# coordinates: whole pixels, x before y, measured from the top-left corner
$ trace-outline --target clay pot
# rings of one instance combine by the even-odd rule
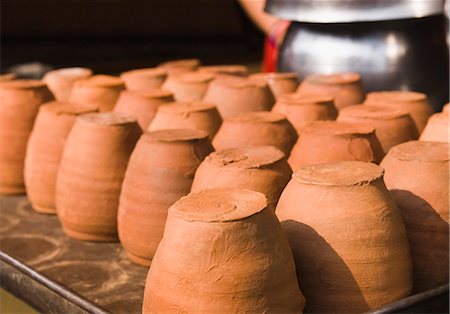
[[[313,93],[328,94],[334,97],[335,106],[339,110],[345,107],[362,103],[365,97],[365,95],[361,81],[360,75],[356,73],[352,73],[343,73],[316,75],[307,76],[301,83],[297,90],[298,93],[308,94]]]
[[[43,80],[46,84],[55,97],[57,101],[66,101],[69,99],[73,86],[77,80],[89,78],[93,73],[91,69],[79,67],[72,67],[70,68],[64,68],[53,70],[48,72],[44,75]]]
[[[404,221],[410,244],[413,267],[414,288],[416,292],[424,291],[448,282],[449,278],[449,171],[449,143],[411,141],[393,147],[381,163],[385,170],[385,182],[401,212]]]
[[[16,74],[12,73],[8,73],[4,74],[0,74],[0,82],[4,82],[14,80],[17,78]]]
[[[143,313],[162,313],[175,311],[188,313],[302,313],[305,301],[296,281],[294,263],[288,243],[281,227],[272,210],[267,208],[267,202],[263,194],[249,190],[233,189],[213,189],[190,194],[180,199],[170,208],[163,239],[152,262],[147,278],[144,296]]]
[[[250,145],[263,145],[274,146],[281,150],[287,157],[298,138],[296,131],[286,118],[285,116],[279,113],[269,112],[249,112],[230,118],[224,120],[222,125],[218,132],[214,138],[213,143],[214,147],[218,150]]]
[[[85,114],[78,117],[67,139],[63,154],[57,179],[56,196],[57,214],[65,233],[71,237],[82,240],[95,241],[117,241],[117,212],[122,183],[130,155],[141,133],[140,129],[134,117],[120,113],[101,113]]]
[[[197,170],[192,185],[191,192],[195,192],[207,189],[216,188],[239,188],[252,190],[265,194],[268,200],[268,206],[274,210],[283,189],[291,178],[292,172],[282,152],[276,148],[271,146],[247,146],[243,147],[227,149],[215,152],[206,157]]]
[[[164,69],[158,68],[144,68],[140,69],[137,69],[124,72],[120,75],[121,78],[124,82],[127,90],[134,91],[140,91],[145,92],[154,89],[159,89],[167,78],[167,73]]]
[[[368,93],[364,104],[379,105],[402,110],[408,112],[415,123],[420,134],[423,130],[429,117],[433,114],[434,110],[428,101],[426,95],[422,93],[407,91],[382,91],[376,92]]]
[[[406,111],[393,109],[375,105],[367,105],[361,106],[352,106],[344,109],[339,112],[338,121],[357,122],[369,125],[375,127],[375,132],[376,136],[380,142],[385,155],[389,150],[390,148],[401,143],[417,139],[418,137],[418,131],[412,118]]]
[[[283,73],[273,72],[271,73],[259,73],[253,74],[249,77],[256,79],[260,79],[266,82],[269,86],[272,92],[276,99],[279,99],[280,96],[284,94],[291,93],[295,92],[298,87],[299,83],[298,74],[294,72],[285,72]]]
[[[149,266],[163,235],[168,208],[181,197],[189,193],[196,169],[203,159],[213,150],[206,132],[196,130],[179,129],[175,130],[163,130],[146,133],[140,139],[131,157],[122,188],[118,217],[118,223],[119,237],[122,244],[131,260],[139,264]]]
[[[356,161],[344,161],[303,167],[294,174],[281,196],[276,209],[276,213],[287,235],[296,262],[299,285],[307,300],[305,312],[314,313],[363,313],[408,296],[412,289],[412,275],[411,258],[404,226],[400,214],[383,182],[383,169],[375,164]]]
[[[52,214],[56,213],[55,196],[56,179],[63,150],[66,139],[75,121],[76,116],[81,114],[98,111],[97,107],[76,105],[59,102],[51,102],[40,107],[32,132],[28,141],[24,175],[25,179],[25,184],[28,198],[33,208],[38,212]]]
[[[449,131],[450,121],[449,111],[443,111],[445,112],[433,114],[429,119],[427,124],[423,132],[420,137],[421,142],[422,141],[445,142],[450,143],[450,135]]]
[[[190,72],[195,71],[200,67],[201,63],[199,59],[183,59],[179,60],[175,60],[164,62],[159,64],[158,67],[164,69],[168,74],[170,76],[174,74],[178,74],[182,72]]]
[[[26,151],[27,141],[32,130],[34,121],[41,104],[53,100],[53,96],[43,81],[31,80],[14,80],[0,83],[0,195],[21,194],[25,192],[24,179],[24,162]]]
[[[202,99],[208,87],[210,82],[214,79],[214,76],[206,73],[188,72],[170,76],[165,82],[162,87],[162,88],[172,92],[176,101],[198,101]]]
[[[290,155],[289,162],[294,172],[303,166],[324,163],[343,161],[358,161],[379,163],[384,155],[382,148],[380,143],[375,135],[375,128],[366,124],[332,121],[316,121],[303,128],[299,132],[299,138]]]
[[[207,91],[203,99],[205,102],[209,102],[216,105],[222,118],[226,118],[236,116],[241,113],[257,111],[270,111],[275,101],[275,100],[271,91],[267,83],[255,79],[227,76],[223,76],[216,79],[210,83]]]
[[[244,77],[248,75],[249,71],[248,67],[247,67],[243,65],[215,65],[211,66],[202,66],[198,68],[198,72],[211,74],[215,76],[222,75],[242,76]]]
[[[442,109],[442,112],[446,113],[450,113],[450,103],[448,103],[444,105]]]
[[[154,90],[140,91],[133,91],[125,90],[121,92],[113,111],[126,113],[135,116],[139,125],[142,130],[146,130],[156,114],[158,109],[161,105],[169,103],[174,101],[173,95],[171,92],[159,89],[152,89]]]
[[[218,130],[222,122],[222,120],[215,105],[199,101],[195,102],[178,102],[163,106],[160,107],[155,117],[147,130],[151,131],[163,129],[177,129],[182,128],[186,129],[203,130],[207,132],[210,139],[214,137]]]
[[[95,75],[86,79],[76,81],[73,87],[69,100],[73,103],[78,103],[82,105],[88,104],[97,106],[102,111],[112,111],[121,91],[125,89],[125,86],[123,82],[120,78],[106,75]]]
[[[322,95],[314,94],[305,95],[293,93],[289,93],[279,97],[272,110],[272,112],[278,112],[284,114],[292,125],[298,131],[303,127],[314,121],[321,120],[335,120],[338,114],[332,97]]]

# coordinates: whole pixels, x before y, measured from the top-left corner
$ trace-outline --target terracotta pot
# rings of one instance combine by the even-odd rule
[[[108,113],[85,114],[78,117],[67,139],[59,169],[56,188],[56,201],[58,217],[66,234],[76,239],[92,241],[117,241],[117,212],[121,187],[129,157],[141,133],[140,129],[134,117],[125,114],[108,112]]]
[[[382,147],[375,134],[375,128],[366,124],[334,121],[316,121],[303,128],[299,132],[299,138],[291,153],[289,160],[290,165],[295,172],[303,166],[324,163],[343,161],[358,161],[379,163],[384,155]]]
[[[26,151],[27,141],[32,130],[34,121],[41,104],[53,100],[52,95],[43,81],[31,80],[15,80],[0,83],[0,195],[21,194],[25,192],[24,179],[24,162]]]
[[[216,76],[219,75],[227,75],[240,76],[244,76],[244,77],[248,75],[249,71],[248,67],[247,67],[243,65],[215,65],[211,66],[202,66],[198,68],[198,72],[211,74]]]
[[[298,87],[299,83],[298,74],[294,72],[285,72],[283,73],[274,72],[270,73],[257,73],[250,76],[251,78],[260,79],[266,82],[269,86],[272,92],[277,100],[281,95],[295,92]]]
[[[214,147],[218,150],[242,146],[253,145],[265,145],[274,146],[281,150],[287,157],[298,138],[296,131],[286,118],[285,116],[279,113],[269,112],[248,112],[232,118],[225,119],[220,129],[214,138],[213,143]]]
[[[272,109],[272,112],[278,112],[284,114],[292,125],[298,131],[303,127],[314,121],[321,120],[335,120],[338,114],[335,106],[334,105],[333,98],[325,95],[311,94],[307,95],[292,93],[291,93],[280,96]]]
[[[368,93],[364,104],[373,104],[403,110],[408,112],[415,123],[420,134],[423,130],[429,117],[433,114],[434,110],[428,101],[426,94],[410,91],[382,91],[376,92]]]
[[[420,137],[421,142],[422,141],[445,142],[450,143],[450,136],[449,132],[450,120],[449,111],[443,111],[445,112],[433,114],[429,119],[427,124],[423,132]]]
[[[266,200],[263,194],[249,190],[231,189],[213,189],[190,194],[180,199],[170,208],[163,239],[152,262],[147,278],[144,296],[143,313],[162,313],[175,311],[186,313],[302,313],[305,301],[296,281],[294,263],[288,243],[281,227],[272,210],[268,209]]]
[[[125,89],[125,86],[123,82],[120,78],[106,75],[95,75],[90,78],[76,81],[74,85],[69,99],[71,103],[88,104],[98,106],[101,111],[112,111],[121,91]]]
[[[365,95],[361,81],[360,75],[356,73],[335,73],[337,74],[310,75],[303,80],[297,90],[298,93],[323,93],[331,95],[334,97],[335,105],[339,110],[345,107],[362,103],[365,97]]]
[[[58,101],[67,101],[69,98],[73,87],[76,81],[81,79],[85,79],[93,75],[93,73],[91,69],[79,67],[72,67],[70,68],[64,68],[53,70],[48,72],[44,75],[43,80],[47,85],[50,90]]]
[[[265,194],[268,200],[268,204],[270,208],[274,209],[282,191],[291,178],[292,172],[282,152],[276,148],[271,146],[246,146],[244,147],[234,148],[218,151],[209,155],[201,164],[196,172],[191,190],[193,192],[214,188],[239,188],[252,190]]]
[[[200,67],[201,63],[199,59],[183,59],[179,60],[175,60],[164,62],[159,64],[158,67],[164,69],[168,74],[170,76],[174,74],[178,74],[182,72],[190,72],[195,71]]]
[[[17,78],[16,74],[12,73],[8,73],[4,74],[0,74],[0,82],[2,82],[14,80]]]
[[[444,105],[442,109],[442,112],[449,113],[450,111],[450,103],[448,103]]]
[[[27,194],[29,200],[33,208],[39,212],[52,214],[56,213],[55,198],[55,191],[57,174],[66,139],[75,121],[76,116],[81,114],[98,111],[97,107],[76,105],[59,102],[51,102],[40,107],[32,132],[28,141],[24,175]]]
[[[385,155],[389,150],[390,148],[401,143],[417,139],[418,137],[418,131],[410,115],[406,111],[393,109],[375,105],[366,105],[362,106],[352,106],[344,109],[339,112],[338,121],[357,122],[369,125],[375,127],[375,132],[376,136],[380,142]]]
[[[385,182],[401,212],[403,218],[410,243],[413,267],[414,288],[416,292],[424,291],[448,282],[449,278],[449,171],[449,143],[411,141],[392,148],[381,164],[386,171]]]
[[[186,72],[175,75],[170,76],[165,82],[162,87],[162,88],[172,92],[174,94],[174,98],[178,101],[198,101],[202,99],[208,87],[210,82],[214,79],[213,75],[205,73],[191,72]]]
[[[222,76],[211,82],[205,95],[203,100],[217,105],[219,112],[223,118],[232,117],[242,113],[256,111],[270,111],[275,101],[275,100],[268,84],[259,80],[248,78],[226,76]]]
[[[140,69],[137,69],[124,72],[120,75],[121,78],[124,82],[127,90],[136,91],[140,91],[145,92],[154,89],[159,89],[167,78],[167,73],[164,69],[158,68],[144,68]]]
[[[125,90],[121,92],[113,111],[126,113],[135,116],[139,125],[142,130],[146,130],[156,114],[158,109],[161,105],[169,103],[174,101],[173,95],[171,92],[160,89],[152,89],[154,90],[140,91],[133,91]]]
[[[118,219],[118,227],[120,240],[131,260],[142,265],[149,266],[164,232],[164,227],[166,220],[168,208],[181,197],[189,193],[196,169],[203,159],[213,150],[206,132],[196,130],[179,129],[175,130],[163,130],[146,133],[142,136],[133,153],[124,179],[120,201]]]
[[[288,237],[295,259],[300,288],[304,293],[307,301],[305,311],[311,313],[359,313],[368,311],[408,296],[412,289],[412,275],[411,258],[404,226],[399,212],[388,192],[383,181],[383,169],[375,164],[356,161],[343,161],[304,167],[294,174],[281,196],[276,209],[276,213]]]
[[[218,130],[222,122],[222,120],[215,105],[199,101],[194,102],[178,102],[163,106],[160,107],[155,117],[147,130],[151,131],[163,129],[177,129],[181,128],[199,130],[203,130],[207,132],[210,139],[214,137]]]

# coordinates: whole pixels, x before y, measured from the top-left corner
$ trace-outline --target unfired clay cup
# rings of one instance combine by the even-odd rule
[[[91,69],[80,67],[71,67],[69,68],[64,68],[53,70],[48,72],[44,75],[43,80],[45,82],[57,101],[68,101],[72,90],[73,86],[77,80],[89,78],[93,73]]]
[[[424,130],[423,131],[420,137],[420,141],[424,141],[445,142],[450,143],[450,114],[448,111],[444,111],[444,112],[433,114],[429,119]]]
[[[268,83],[272,92],[276,99],[285,94],[295,92],[299,85],[299,81],[298,74],[294,72],[273,72],[269,73],[256,73],[251,75],[250,78],[260,79]]]
[[[164,69],[158,68],[143,68],[139,69],[136,69],[124,72],[120,76],[124,82],[127,90],[134,91],[139,91],[146,92],[153,89],[160,89],[167,77],[167,73]]]
[[[176,101],[198,101],[202,100],[205,94],[210,82],[214,79],[213,75],[207,73],[191,72],[187,72],[174,75],[170,76],[163,84],[162,88],[172,92]]]

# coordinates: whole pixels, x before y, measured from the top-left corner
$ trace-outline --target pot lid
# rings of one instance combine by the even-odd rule
[[[302,22],[321,23],[338,23],[355,22],[392,20],[412,18],[417,18],[444,13],[444,0],[267,0],[265,10],[267,12],[283,19]]]

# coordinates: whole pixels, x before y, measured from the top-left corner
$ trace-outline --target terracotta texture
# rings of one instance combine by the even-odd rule
[[[408,296],[412,289],[412,275],[411,258],[404,226],[400,214],[383,182],[383,169],[375,164],[356,161],[344,161],[303,167],[294,174],[281,196],[276,209],[276,213],[287,235],[296,262],[299,285],[307,300],[305,312],[314,313],[359,313],[368,311]]]
[[[176,130],[163,130],[146,133],[140,139],[131,157],[122,188],[118,217],[118,227],[120,240],[131,260],[142,265],[149,266],[163,235],[168,208],[181,197],[189,193],[196,169],[204,158],[213,151],[206,132],[194,130],[178,129]]]
[[[0,74],[0,82],[2,82],[14,80],[17,78],[16,74],[12,73],[7,73],[3,74]]]
[[[339,110],[345,107],[362,103],[365,97],[360,75],[356,73],[338,73],[334,74],[310,75],[303,80],[297,90],[298,93],[304,93],[308,94],[313,93],[323,93],[328,94],[334,97],[335,105]]]
[[[106,112],[108,113],[91,113],[82,115],[78,117],[67,139],[60,163],[60,167],[57,178],[56,193],[56,201],[58,217],[66,234],[76,239],[92,241],[117,241],[117,212],[122,183],[130,155],[141,133],[140,129],[134,117],[119,113]]]
[[[369,125],[375,127],[375,132],[376,136],[380,142],[385,154],[394,146],[404,142],[417,139],[419,134],[414,122],[409,114],[405,111],[393,109],[375,105],[365,105],[363,106],[352,106],[344,109],[339,112],[338,121],[357,122]]]
[[[222,76],[211,82],[203,100],[217,105],[219,112],[223,118],[232,117],[242,113],[256,111],[270,111],[275,101],[274,97],[267,83],[256,79],[236,77],[226,76]]]
[[[268,200],[268,206],[274,210],[282,191],[291,178],[292,171],[286,161],[282,152],[276,148],[271,146],[246,146],[244,147],[226,149],[212,153],[201,163],[195,175],[191,190],[193,192],[214,188],[241,188],[256,191],[265,194]]]
[[[120,75],[121,78],[124,82],[127,90],[134,91],[140,91],[145,92],[154,89],[160,89],[167,77],[167,73],[164,69],[158,68],[144,68],[140,69],[137,69],[124,72]]]
[[[27,141],[32,130],[34,121],[41,104],[53,100],[53,96],[46,86],[44,82],[35,80],[15,80],[0,83],[0,195],[20,194],[25,192],[24,179],[24,162],[26,151]]]
[[[163,84],[162,88],[172,92],[176,101],[197,101],[201,100],[205,94],[210,82],[214,79],[213,75],[205,73],[191,72],[188,72],[170,76]]]
[[[219,75],[224,75],[243,76],[247,76],[249,72],[249,70],[246,66],[242,65],[214,65],[210,66],[202,66],[198,68],[198,72],[211,74],[216,76]]]
[[[299,83],[298,74],[294,72],[283,72],[285,73],[277,72],[270,73],[257,73],[250,76],[251,78],[260,79],[266,82],[269,86],[272,92],[276,99],[285,94],[295,92],[298,87]]]
[[[411,249],[413,268],[414,287],[416,292],[427,290],[449,281],[449,178],[450,172],[449,143],[412,141],[393,147],[380,165],[385,169],[385,182],[401,212],[407,232]]]
[[[289,162],[294,172],[303,166],[324,163],[343,161],[359,161],[379,163],[384,155],[381,145],[375,134],[375,128],[366,124],[345,122],[331,121],[316,121],[303,128],[299,132],[299,138],[290,155]]]
[[[44,75],[43,80],[45,82],[57,101],[68,101],[73,87],[76,81],[81,79],[85,79],[93,75],[93,73],[91,69],[79,67],[72,67],[70,68],[64,68],[53,70],[48,72]]]
[[[272,210],[268,209],[266,200],[263,194],[249,190],[233,189],[213,189],[190,194],[180,199],[170,208],[163,239],[152,262],[147,278],[144,296],[143,313],[164,313],[168,312],[201,313],[302,313],[305,301],[296,281],[294,264],[289,245],[281,227]]]
[[[379,92],[374,92],[368,93],[364,104],[370,104],[379,105],[402,110],[407,111],[415,123],[420,134],[423,130],[429,117],[433,114],[434,110],[428,101],[426,94],[409,91],[381,91]]]
[[[199,59],[183,59],[179,60],[175,60],[164,62],[159,64],[158,67],[164,69],[168,74],[170,76],[174,74],[178,74],[182,72],[190,72],[195,71],[200,67],[201,63]]]
[[[422,141],[447,142],[448,144],[450,141],[450,113],[447,111],[443,111],[445,112],[433,114],[429,119],[427,124],[420,137],[421,142]]]
[[[224,120],[220,129],[214,138],[213,143],[214,147],[218,150],[242,146],[253,145],[265,145],[274,146],[281,150],[287,157],[298,138],[296,131],[283,114],[271,112],[249,112],[230,118]]]
[[[159,107],[166,104],[174,101],[173,95],[171,92],[160,89],[152,89],[154,90],[140,91],[133,91],[125,90],[121,92],[113,111],[126,113],[135,116],[139,125],[142,130],[146,130],[156,114]]]
[[[182,128],[186,129],[203,130],[207,132],[210,139],[214,137],[218,130],[222,122],[220,115],[217,110],[216,106],[212,104],[199,101],[194,102],[176,102],[160,107],[155,117],[147,130],[151,131],[163,129],[177,129]]]
[[[55,196],[56,180],[60,162],[66,140],[75,121],[76,116],[84,113],[95,112],[98,110],[95,106],[83,106],[60,102],[51,102],[40,107],[32,132],[28,141],[24,175],[27,195],[33,209],[39,212],[52,214],[56,213]]]
[[[125,85],[121,79],[117,77],[105,75],[95,75],[86,79],[76,81],[72,89],[69,99],[70,102],[74,103],[78,103],[85,106],[86,104],[98,106],[101,111],[112,111],[121,91],[125,89]]]
[[[313,94],[305,95],[293,93],[289,93],[279,97],[272,110],[272,112],[278,112],[284,114],[292,125],[298,131],[303,127],[314,121],[321,120],[335,120],[338,114],[332,97],[324,95]]]

